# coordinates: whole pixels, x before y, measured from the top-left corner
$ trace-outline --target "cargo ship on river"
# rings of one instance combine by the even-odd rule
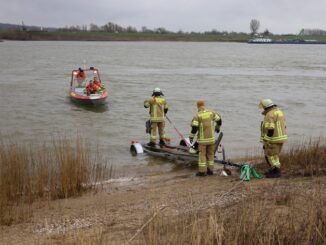
[[[273,40],[270,38],[253,38],[248,41],[249,44],[326,44],[326,42],[323,41],[313,40],[295,39],[291,40]]]
[[[248,41],[249,44],[326,44],[326,41],[322,41],[310,39],[304,39],[305,34],[304,29],[302,29],[299,34],[298,33],[294,39],[285,39],[273,40],[273,39],[269,37],[265,37],[262,35],[253,38],[249,40]]]

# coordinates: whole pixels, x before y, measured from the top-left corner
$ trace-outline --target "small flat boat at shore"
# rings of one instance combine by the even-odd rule
[[[139,154],[146,153],[151,156],[165,158],[169,160],[181,162],[192,165],[196,165],[198,162],[198,151],[189,151],[189,146],[188,148],[182,139],[177,147],[169,144],[161,145],[150,146],[147,144],[143,144],[133,141],[131,143],[130,150],[131,154],[135,156]],[[223,136],[222,131],[215,142],[215,157],[214,162],[225,165],[236,167],[241,167],[242,165],[230,162],[225,159],[225,152],[224,147],[220,144]],[[218,159],[218,153],[221,153],[222,156],[221,159]]]
[[[105,104],[108,94],[107,90],[102,83],[98,69],[94,68],[95,67],[91,67],[87,69],[80,69],[71,71],[71,79],[70,83],[69,96],[72,101],[82,104],[89,105],[100,105]]]

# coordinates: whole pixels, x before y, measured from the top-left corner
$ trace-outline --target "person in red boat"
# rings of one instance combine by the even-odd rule
[[[98,78],[98,76],[94,75],[93,80],[94,84],[98,85],[96,86],[101,86],[101,82]]]
[[[93,80],[93,82],[96,86],[97,84],[97,91],[99,91],[99,92],[105,89],[104,85],[102,84],[97,75],[94,75]]]
[[[86,77],[86,75],[83,69],[82,68],[78,68],[77,77],[78,80],[84,80]]]
[[[100,88],[97,84],[96,85],[94,81],[90,81],[86,88],[87,92],[88,95],[96,93],[99,89]]]
[[[76,78],[77,78],[78,87],[83,87],[84,81],[85,83],[86,75],[83,69],[81,68],[79,68],[77,72]]]

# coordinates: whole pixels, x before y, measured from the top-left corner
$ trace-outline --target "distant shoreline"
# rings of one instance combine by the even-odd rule
[[[153,41],[198,42],[231,42],[246,43],[252,38],[249,34],[232,32],[228,33],[163,33],[124,32],[118,33],[105,32],[75,31],[55,31],[51,32],[43,31],[34,31],[0,30],[0,40],[33,41]],[[315,40],[319,42],[326,42],[326,36],[309,36],[299,37],[296,35],[271,35],[269,38],[273,40],[280,41],[303,40],[301,39],[311,40]]]
[[[0,31],[0,39],[7,40],[35,41],[169,41],[202,42],[247,42],[249,36],[244,34],[231,34],[227,35],[219,34],[200,34],[196,33],[192,34],[185,34],[169,33],[165,34],[151,33],[119,33],[97,32],[69,32],[61,31],[51,32],[29,31]]]

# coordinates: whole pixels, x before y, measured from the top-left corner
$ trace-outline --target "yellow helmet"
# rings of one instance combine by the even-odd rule
[[[271,99],[262,99],[259,104],[258,107],[262,109],[265,109],[274,105],[274,104]]]
[[[197,103],[197,108],[204,107],[205,105],[205,101],[203,100],[198,100]]]

